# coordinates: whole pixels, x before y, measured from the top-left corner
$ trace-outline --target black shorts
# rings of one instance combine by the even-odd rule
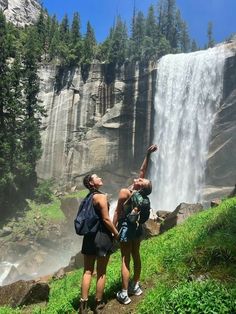
[[[107,256],[114,252],[113,239],[111,234],[107,232],[101,231],[100,230],[95,234],[88,234],[84,236],[83,240],[81,253],[87,255],[93,255],[97,257]]]

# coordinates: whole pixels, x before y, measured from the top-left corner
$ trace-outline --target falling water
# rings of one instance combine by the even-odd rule
[[[159,148],[158,152],[152,155],[153,164],[151,170],[151,177],[153,184],[152,203],[154,208],[166,210],[173,210],[180,202],[189,202],[193,203],[201,201],[201,190],[204,184],[204,173],[208,148],[209,139],[216,112],[220,105],[222,97],[223,83],[223,68],[227,50],[223,45],[215,48],[188,54],[168,55],[162,58],[158,65],[158,74],[156,86],[155,105],[154,142],[158,144]]]

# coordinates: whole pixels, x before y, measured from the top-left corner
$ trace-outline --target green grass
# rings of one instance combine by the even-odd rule
[[[20,314],[21,312],[21,310],[19,309],[13,309],[9,307],[0,307],[0,314]]]
[[[88,190],[86,189],[78,191],[62,196],[64,197],[62,198],[71,198],[75,197],[79,198],[83,198],[88,194]]]
[[[236,260],[236,198],[226,200],[219,206],[195,215],[191,217],[183,224],[169,231],[156,239],[152,239],[144,243],[142,249],[149,253],[143,264],[143,273],[144,279],[154,275],[155,270],[159,272],[158,280],[155,286],[137,308],[137,313],[156,313],[157,309],[159,314],[166,313],[236,313],[236,304],[234,300],[236,295],[236,272],[234,267]],[[179,296],[185,293],[186,304]],[[215,299],[210,297],[208,299],[207,294],[211,294],[215,295]],[[222,301],[222,308],[220,308],[217,300]],[[194,305],[198,311],[193,311]],[[202,308],[197,308],[200,303]]]
[[[226,314],[235,313],[236,307],[236,287],[231,285],[224,284],[214,280],[207,279],[203,281],[181,282],[177,285],[173,286],[161,283],[154,289],[150,291],[143,302],[138,306],[137,313],[152,314],[172,314],[176,313],[203,314]]]
[[[65,218],[64,214],[63,213],[60,208],[60,201],[58,198],[54,197],[53,196],[53,201],[47,204],[37,204],[36,202],[30,201],[28,202],[30,209],[27,214],[28,216],[29,214],[29,218],[36,214],[37,216],[37,214],[45,218],[43,219],[47,219],[59,222],[64,220]]]
[[[184,223],[159,236],[143,241],[141,246],[142,264],[142,270],[141,281],[150,287],[144,298],[138,305],[135,313],[159,314],[180,313],[199,313],[236,313],[236,272],[235,268],[236,256],[236,198],[226,200],[218,207],[206,210],[191,217]],[[34,314],[75,313],[78,306],[80,295],[80,286],[82,269],[69,274],[63,279],[51,282],[50,298],[46,308],[35,307]],[[121,284],[120,271],[120,253],[116,252],[111,257],[108,267],[106,289],[105,293],[108,300],[115,298],[115,293]],[[95,280],[93,280],[90,301],[94,298],[95,290]],[[0,312],[5,314],[9,312]]]

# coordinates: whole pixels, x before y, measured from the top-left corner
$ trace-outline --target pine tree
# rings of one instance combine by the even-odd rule
[[[195,40],[192,40],[191,48],[191,52],[195,52],[195,51],[199,50],[199,49]]]
[[[9,111],[9,102],[8,104],[9,96],[9,68],[7,64],[8,53],[7,32],[7,27],[5,18],[1,10],[0,13],[0,67],[0,121],[0,205],[0,210],[2,210],[5,205],[6,199],[5,195],[7,188],[12,182],[12,177],[10,171],[10,163],[9,159],[10,151],[10,146],[8,140],[8,132],[7,128],[8,124],[7,118]]]
[[[39,46],[40,54],[40,56],[43,51],[45,52],[46,44],[46,27],[45,14],[42,8],[41,8],[39,17],[36,23],[37,37],[34,39],[37,40]]]
[[[152,5],[151,5],[148,10],[148,14],[146,19],[145,34],[146,36],[150,37],[154,44],[157,34],[157,27],[155,14],[154,10],[154,6]]]
[[[21,162],[21,143],[20,139],[21,127],[21,123],[22,117],[24,113],[23,111],[22,84],[21,85],[22,73],[21,58],[18,52],[15,57],[14,61],[11,67],[10,78],[9,84],[11,91],[9,99],[10,108],[9,109],[9,120],[8,129],[9,133],[8,135],[10,146],[10,166],[11,172],[15,178],[17,175],[20,168]]]
[[[36,185],[37,178],[35,168],[36,170],[36,161],[40,158],[41,154],[41,149],[40,126],[42,115],[46,113],[40,104],[38,99],[39,85],[39,79],[37,75],[37,47],[34,40],[35,36],[35,29],[30,29],[28,33],[27,41],[25,46],[25,50],[23,58],[23,85],[25,98],[24,103],[24,116],[22,122],[22,136],[21,140],[22,144],[22,158],[24,161],[25,166],[24,171],[24,180],[23,185],[29,193],[33,191],[30,191],[29,186],[32,188]]]
[[[162,37],[164,36],[166,37],[166,4],[166,0],[159,0],[157,10],[158,14],[157,18],[158,22],[158,33],[160,34],[160,38],[162,35]]]
[[[207,33],[208,39],[207,47],[210,48],[214,46],[215,44],[215,40],[213,38],[213,26],[212,22],[209,22],[208,25]]]
[[[67,14],[63,17],[63,18],[59,28],[60,39],[62,43],[68,44],[70,39],[70,33],[69,22]]]
[[[59,29],[59,25],[55,15],[52,18],[50,25],[49,36],[49,46],[48,51],[49,57],[49,61],[53,59],[57,56],[59,55],[59,46],[60,38]]]
[[[82,62],[85,64],[91,64],[93,60],[95,55],[96,42],[95,33],[89,21],[87,24],[87,28],[84,40],[83,47],[83,57]]]
[[[109,34],[107,38],[106,38],[104,42],[97,46],[96,57],[100,62],[110,63],[109,62],[109,54],[111,47],[112,38],[114,30],[112,27],[109,32]]]
[[[80,13],[76,12],[73,17],[71,29],[71,41],[72,45],[76,45],[81,39],[80,28],[80,19],[79,14]]]
[[[112,34],[110,45],[109,58],[109,62],[111,63],[118,64],[119,66],[123,64],[126,58],[127,54],[127,48],[128,38],[126,25],[123,22],[120,16],[118,16],[117,19],[115,27]]]
[[[182,25],[183,21],[181,15],[180,10],[176,10],[174,25],[173,32],[172,43],[172,50],[174,53],[178,53],[181,52],[181,47]]]
[[[156,59],[157,49],[158,37],[156,19],[154,11],[154,7],[151,5],[149,8],[147,17],[145,23],[145,35],[143,43],[143,54],[142,58],[146,60],[146,61],[150,60],[155,57]]]
[[[181,52],[185,52],[185,53],[190,51],[190,39],[189,37],[187,24],[184,21],[182,22],[181,31],[180,44],[181,48]]]
[[[143,14],[140,10],[135,18],[132,35],[131,37],[132,41],[132,49],[131,49],[134,60],[141,60],[142,58],[144,45],[145,31],[145,19]]]
[[[58,52],[58,55],[60,59],[61,66],[67,66],[71,64],[71,59],[73,64],[74,60],[73,56],[71,56],[70,52],[70,32],[68,16],[66,14],[63,18],[61,23],[59,27],[59,43],[57,48]]]
[[[161,57],[172,52],[172,49],[169,42],[166,38],[165,36],[162,36],[159,41],[158,43],[157,52],[158,58],[162,58]]]
[[[167,39],[170,43],[171,47],[176,48],[175,35],[175,23],[176,11],[176,7],[175,0],[167,0],[167,4],[166,21],[166,37]]]

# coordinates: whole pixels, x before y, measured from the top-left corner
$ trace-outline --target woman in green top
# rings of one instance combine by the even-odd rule
[[[142,225],[137,226],[131,223],[127,223],[126,227],[126,231],[122,230],[124,234],[120,234],[120,245],[122,260],[122,266],[121,270],[122,276],[122,290],[117,293],[117,300],[124,304],[129,304],[131,300],[128,295],[141,295],[142,291],[140,287],[139,282],[141,271],[141,261],[139,249],[140,249],[140,237],[142,233]],[[118,229],[120,229],[122,224],[125,220],[127,208],[129,205],[129,200],[134,190],[135,191],[139,191],[145,195],[149,195],[152,190],[152,186],[150,180],[146,179],[145,177],[151,153],[155,152],[157,149],[157,145],[151,145],[148,149],[146,155],[139,172],[139,177],[133,180],[132,186],[120,190],[117,206],[114,214],[113,223],[116,227],[118,224]],[[130,261],[132,255],[134,266],[134,274],[132,283],[129,286],[130,272]]]

